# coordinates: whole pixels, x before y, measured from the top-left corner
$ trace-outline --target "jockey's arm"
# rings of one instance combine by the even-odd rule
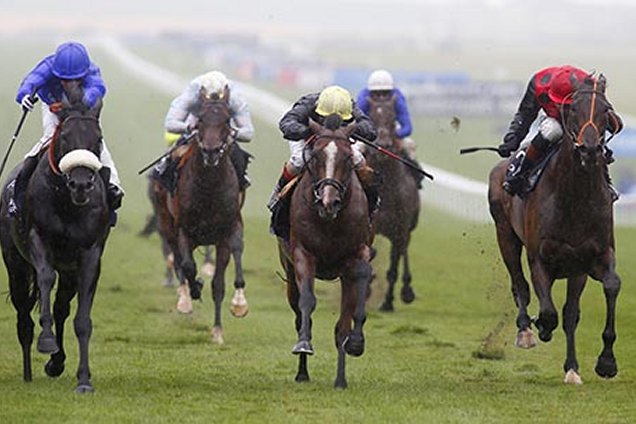
[[[232,111],[232,127],[235,132],[234,137],[238,142],[250,142],[254,135],[254,128],[252,123],[251,116],[247,103],[239,96],[234,93],[230,98],[230,108]]]
[[[317,98],[317,95],[307,95],[298,100],[293,106],[281,119],[279,123],[279,128],[286,140],[297,141],[308,138],[312,132],[308,125],[311,112]]]
[[[508,130],[504,137],[504,143],[511,143],[515,150],[527,134],[532,123],[536,118],[541,108],[541,107],[536,98],[535,91],[534,78],[532,78],[527,87],[525,94],[520,103],[518,109],[511,122]]]
[[[352,114],[357,124],[355,129],[354,134],[359,136],[369,141],[375,140],[377,136],[375,125],[371,119],[356,105],[358,104],[354,102],[353,107]]]
[[[396,129],[396,136],[401,139],[410,136],[412,132],[412,126],[410,116],[407,105],[406,100],[404,96],[400,91],[396,90],[397,96],[395,107],[396,111],[396,119],[399,124],[399,128]]]

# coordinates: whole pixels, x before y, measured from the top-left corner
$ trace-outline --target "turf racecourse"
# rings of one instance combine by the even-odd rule
[[[209,334],[213,311],[209,285],[191,317],[176,314],[174,290],[161,287],[163,269],[157,236],[145,240],[136,236],[149,209],[145,196],[145,180],[136,171],[161,152],[161,122],[170,100],[126,76],[104,56],[94,53],[110,86],[103,118],[104,133],[118,165],[127,192],[119,223],[109,239],[92,316],[91,364],[95,394],[81,396],[74,393],[78,351],[70,316],[66,328],[67,371],[57,379],[47,378],[42,370],[47,357],[33,352],[34,382],[27,384],[21,381],[21,356],[15,332],[15,314],[9,300],[0,303],[0,422],[78,422],[136,423],[141,422],[311,422],[342,423],[429,422],[433,423],[554,422],[627,423],[636,420],[633,396],[636,386],[635,272],[632,259],[636,254],[636,229],[617,229],[618,269],[624,283],[618,302],[616,352],[620,374],[609,382],[594,376],[593,367],[600,350],[605,308],[601,285],[590,281],[582,299],[582,317],[577,334],[578,355],[584,386],[568,387],[561,382],[566,340],[558,328],[552,341],[525,352],[514,347],[514,311],[506,273],[499,259],[492,226],[456,220],[425,205],[419,226],[412,236],[411,261],[417,299],[411,306],[396,302],[395,314],[376,312],[384,289],[383,274],[387,264],[387,243],[378,239],[379,254],[373,265],[377,273],[365,328],[366,352],[361,358],[347,358],[349,390],[333,390],[336,362],[333,333],[339,302],[339,285],[327,282],[317,282],[318,307],[314,316],[314,356],[309,359],[310,383],[295,384],[296,357],[289,353],[295,339],[293,315],[286,302],[284,285],[276,273],[279,269],[274,239],[269,234],[263,205],[287,152],[274,129],[256,119],[258,139],[247,148],[257,156],[249,171],[255,184],[249,189],[245,223],[246,229],[245,274],[250,312],[244,319],[233,319],[224,307],[225,346],[212,345]],[[23,51],[2,47],[3,54],[15,58],[13,68],[2,68],[0,123],[2,147],[9,141],[20,113],[12,99],[20,76],[51,47],[37,44]],[[15,162],[39,134],[38,116],[31,117],[11,159]],[[559,280],[554,289],[557,307],[561,307],[566,286]],[[7,298],[6,273],[0,270],[0,294]],[[423,124],[417,127],[421,138],[427,138],[433,130]],[[231,293],[232,270],[227,274],[227,293]],[[529,310],[536,313],[535,299]],[[481,137],[492,136],[484,130]]]

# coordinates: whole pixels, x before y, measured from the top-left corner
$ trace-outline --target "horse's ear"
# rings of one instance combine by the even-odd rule
[[[354,121],[350,123],[344,128],[344,131],[347,137],[350,137],[356,129],[357,127],[357,123]]]
[[[605,77],[604,74],[601,73],[598,78],[598,85],[599,89],[601,92],[605,92],[607,82]]]
[[[88,112],[92,115],[99,119],[100,115],[103,105],[103,100],[100,98],[98,98],[95,104]]]
[[[229,103],[231,93],[229,87],[229,85],[225,85],[224,90],[223,98],[228,105]]]
[[[318,133],[322,130],[322,126],[319,124],[314,120],[310,118],[309,121],[309,127],[314,134]]]
[[[341,116],[337,114],[334,113],[329,115],[325,118],[323,123],[324,127],[332,131],[334,131],[341,127],[343,121]]]

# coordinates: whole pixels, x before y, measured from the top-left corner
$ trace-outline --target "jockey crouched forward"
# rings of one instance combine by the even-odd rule
[[[28,183],[30,178],[38,163],[38,153],[49,144],[60,122],[58,116],[50,110],[49,106],[54,103],[62,102],[66,96],[66,91],[81,85],[83,92],[83,103],[88,108],[93,108],[99,103],[107,91],[99,69],[90,59],[87,50],[80,42],[67,42],[58,46],[55,53],[44,58],[25,76],[17,92],[16,100],[25,111],[31,111],[39,97],[43,101],[42,112],[43,136],[25,157],[22,168],[16,178],[14,188],[14,195],[9,204],[9,213],[14,216],[19,215],[19,211],[23,204]],[[103,139],[100,160],[104,166],[110,169],[110,178],[107,199],[112,212],[112,226],[116,220],[115,210],[121,206],[122,198],[124,194],[114,162],[104,140]]]
[[[303,152],[306,140],[313,134],[308,124],[310,119],[322,125],[325,118],[336,113],[342,120],[343,127],[355,121],[356,127],[351,138],[355,139],[356,134],[370,141],[376,139],[376,131],[373,123],[356,104],[351,95],[346,89],[338,86],[330,86],[317,93],[307,94],[300,98],[280,120],[279,127],[284,137],[289,143],[291,154],[289,159],[285,164],[281,175],[275,186],[267,206],[274,215],[282,208],[280,194],[283,187],[302,171],[304,165]],[[354,167],[363,187],[369,203],[369,211],[371,216],[377,207],[379,200],[378,191],[373,170],[366,165],[365,159],[360,151],[358,143],[353,143],[352,147]],[[274,224],[272,230],[276,233]]]
[[[394,134],[398,141],[399,145],[398,149],[401,157],[408,162],[415,168],[422,169],[416,157],[416,142],[411,138],[412,130],[413,130],[407,103],[406,98],[400,89],[395,85],[393,77],[387,70],[379,69],[374,71],[369,75],[366,88],[360,91],[357,98],[357,103],[360,108],[367,116],[371,116],[370,113],[371,107],[370,100],[379,101],[391,101],[393,104],[396,122],[395,123]],[[422,184],[423,174],[415,171],[409,168],[410,173],[415,180],[418,188],[422,188]],[[362,152],[365,153],[366,146],[362,145]]]
[[[505,136],[503,142],[498,148],[501,157],[508,157],[519,148],[521,142],[527,134],[532,123],[542,109],[545,114],[539,123],[538,132],[531,141],[527,149],[516,153],[510,164],[502,187],[511,195],[519,194],[525,188],[527,172],[545,156],[555,143],[559,142],[563,135],[563,117],[567,115],[567,109],[572,102],[572,96],[576,82],[581,82],[588,76],[587,72],[573,66],[565,65],[545,68],[539,71],[532,76],[522,100]],[[616,134],[624,127],[621,119],[611,107],[608,112],[608,128],[600,130]],[[613,201],[618,200],[618,194],[611,184],[608,171],[606,177]],[[614,161],[611,150],[605,145],[605,157],[608,164]]]
[[[193,130],[196,126],[202,102],[215,96],[221,100],[229,92],[230,124],[232,128],[231,137],[237,142],[250,142],[254,133],[254,129],[247,103],[225,75],[218,71],[211,71],[193,79],[180,95],[172,101],[165,118],[166,141],[170,144],[182,145],[187,143]],[[176,153],[166,157],[156,165],[151,177],[156,180],[170,192],[174,194],[178,177],[177,168],[179,161]],[[246,173],[248,164],[252,155],[241,149],[237,143],[231,142],[230,147],[230,159],[237,174],[239,185],[239,189],[242,193],[249,187],[250,181]]]

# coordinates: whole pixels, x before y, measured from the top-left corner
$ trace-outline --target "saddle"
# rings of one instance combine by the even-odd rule
[[[526,195],[534,190],[540,179],[542,175],[544,170],[549,163],[551,159],[560,148],[560,143],[555,143],[552,146],[540,161],[531,168],[528,172],[525,185],[521,190],[520,195]]]

